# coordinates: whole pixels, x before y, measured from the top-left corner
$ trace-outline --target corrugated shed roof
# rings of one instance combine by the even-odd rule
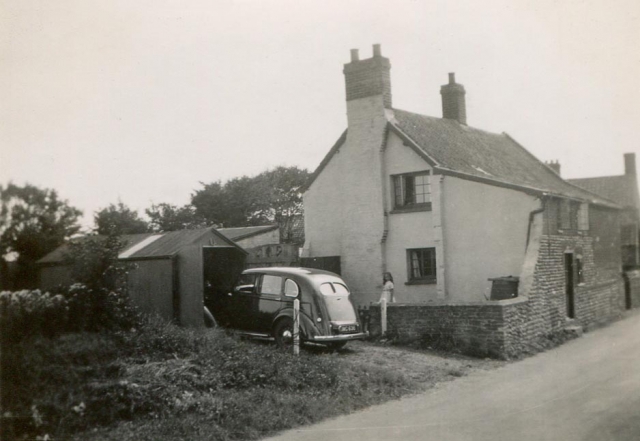
[[[63,244],[36,262],[42,264],[61,263],[69,252],[69,244]],[[141,234],[124,235],[120,237],[124,242],[123,250],[130,248],[149,237],[153,235],[153,233],[143,233]],[[97,240],[101,241],[105,239],[105,236],[87,236],[71,239],[72,242],[91,240]]]
[[[636,176],[630,175],[620,175],[618,176],[610,176],[575,179],[567,180],[573,184],[600,195],[615,202],[620,205],[626,207],[640,208],[640,198]]]
[[[235,241],[267,232],[277,229],[279,225],[267,225],[265,226],[237,227],[233,228],[220,228],[216,230],[229,239]]]
[[[127,257],[127,259],[152,258],[157,257],[172,256],[178,253],[182,247],[192,244],[206,234],[211,233],[216,234],[216,230],[212,228],[204,228],[202,229],[182,230],[164,233],[163,232],[161,237],[155,240],[146,246]],[[238,246],[221,234],[217,233],[223,240],[228,241],[230,245]]]
[[[229,245],[242,249],[230,239],[221,234],[213,228],[202,228],[204,229],[182,230],[164,233],[149,233],[120,236],[126,244],[120,252],[121,257],[124,253],[126,259],[134,259],[168,257],[172,256],[179,252],[182,247],[192,244],[206,234],[212,234],[218,237]],[[64,244],[38,261],[39,264],[47,264],[62,263],[69,250],[69,246]],[[130,254],[126,252],[153,236],[160,236],[138,250]],[[104,236],[87,236],[73,240],[104,240]]]

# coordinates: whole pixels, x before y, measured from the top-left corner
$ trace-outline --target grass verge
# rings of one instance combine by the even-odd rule
[[[34,337],[2,348],[3,427],[5,438],[20,439],[71,439],[146,440],[166,439],[219,440],[256,439],[278,431],[314,422],[388,400],[416,390],[416,383],[405,375],[383,367],[371,365],[356,369],[337,354],[321,351],[303,351],[299,357],[277,350],[274,346],[243,341],[216,330],[187,330],[151,318],[136,332],[69,334],[52,339]]]

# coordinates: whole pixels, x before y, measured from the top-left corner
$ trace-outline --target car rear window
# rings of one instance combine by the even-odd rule
[[[336,282],[332,283],[327,282],[320,285],[320,292],[325,295],[336,295],[338,296],[349,295],[349,290],[345,285]]]

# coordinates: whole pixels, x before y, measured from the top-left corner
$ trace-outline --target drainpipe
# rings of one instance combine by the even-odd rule
[[[386,242],[389,231],[388,210],[388,185],[386,171],[385,153],[388,134],[388,124],[385,128],[382,139],[382,143],[379,150],[380,158],[381,188],[382,193],[383,223],[383,231],[380,244],[381,248],[381,274],[385,273],[387,269]]]
[[[543,199],[541,199],[541,201],[543,205],[543,207],[532,211],[529,213],[529,219],[527,233],[525,250],[528,248],[530,239],[531,229],[531,228],[534,218],[535,215],[541,213],[545,211],[544,205],[545,203]]]

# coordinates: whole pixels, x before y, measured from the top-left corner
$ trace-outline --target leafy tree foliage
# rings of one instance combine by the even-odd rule
[[[283,239],[291,236],[291,231],[295,223],[303,214],[302,197],[300,189],[310,177],[309,172],[296,166],[290,167],[279,166],[253,177],[244,176],[232,179],[223,184],[219,181],[208,184],[202,183],[203,188],[192,194],[191,202],[195,209],[195,213],[205,219],[210,223],[226,227],[233,227],[252,226],[276,223],[280,226]]]
[[[164,232],[188,229],[203,228],[207,226],[206,220],[197,215],[195,208],[191,205],[186,205],[182,207],[178,207],[167,203],[153,204],[146,212],[147,216],[151,219],[149,225],[152,231],[157,232]]]
[[[37,280],[35,262],[49,252],[61,245],[71,236],[79,231],[78,219],[82,212],[60,199],[56,191],[51,189],[42,189],[32,185],[18,186],[10,182],[6,187],[0,186],[0,253],[3,258],[13,254],[17,255],[18,271],[15,288],[26,288],[35,287]]]
[[[145,233],[150,231],[149,225],[145,220],[140,218],[137,212],[131,209],[121,202],[117,204],[111,204],[107,207],[95,213],[94,220],[97,234],[102,235],[117,235]]]

